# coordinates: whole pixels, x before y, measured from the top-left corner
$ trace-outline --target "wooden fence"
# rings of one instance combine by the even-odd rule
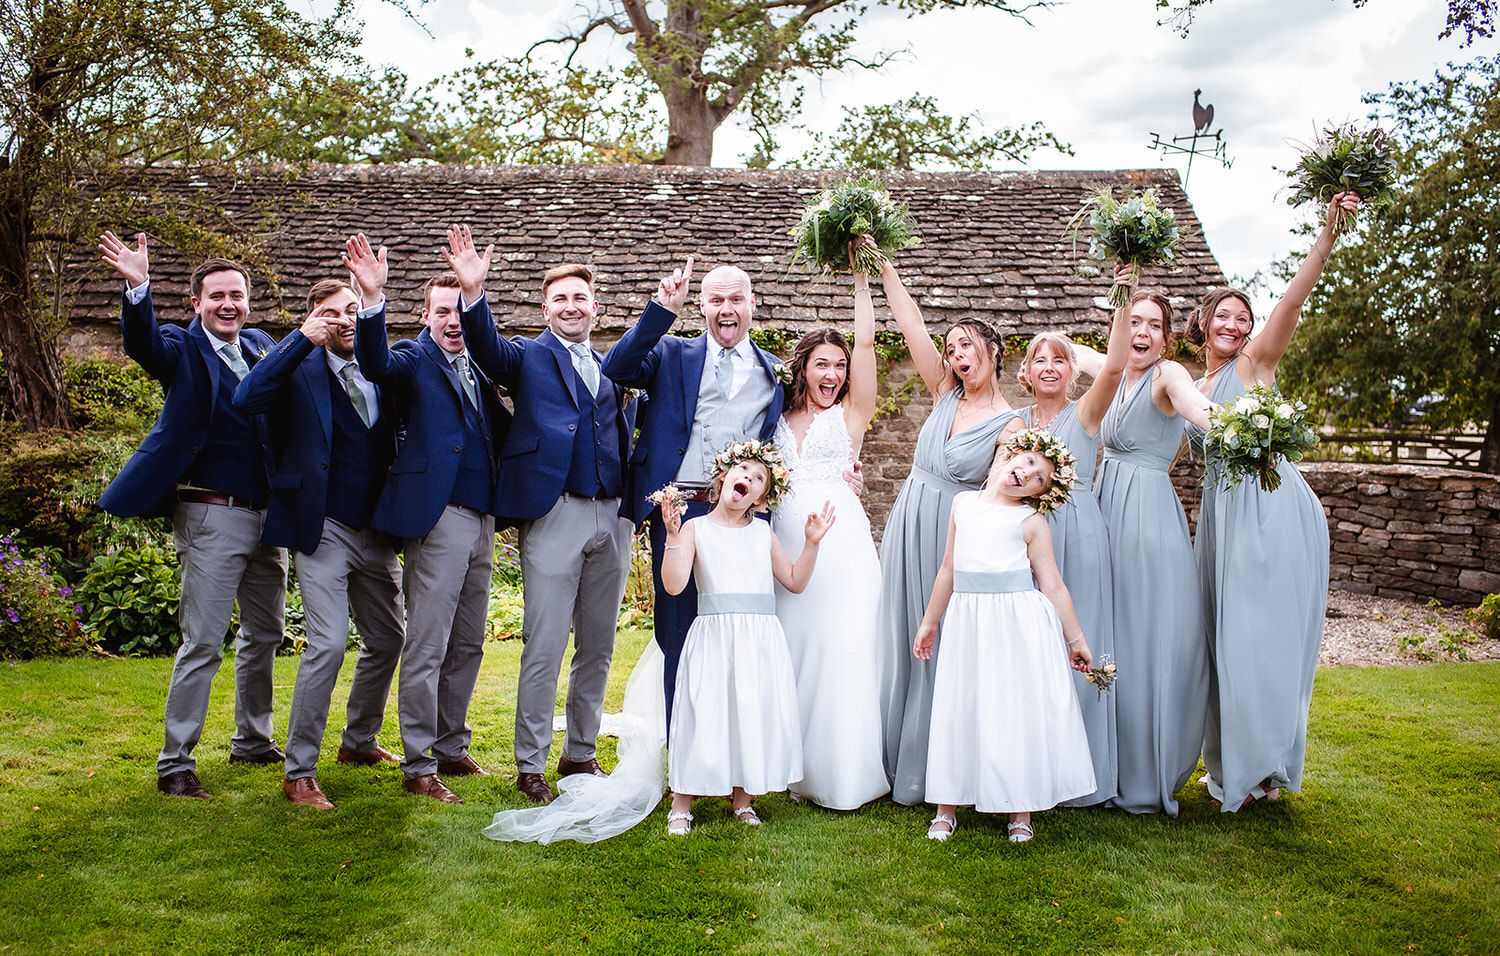
[[[1422,465],[1478,471],[1484,435],[1477,433],[1432,433],[1383,430],[1364,430],[1324,433],[1320,437],[1320,445],[1308,456],[1310,460],[1360,462],[1383,462]]]

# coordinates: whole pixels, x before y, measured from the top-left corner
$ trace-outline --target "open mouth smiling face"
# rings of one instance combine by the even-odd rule
[[[1150,300],[1142,300],[1132,307],[1129,315],[1131,338],[1131,350],[1128,362],[1135,368],[1143,368],[1156,360],[1163,353],[1165,342],[1164,322],[1160,307]]]
[[[464,352],[464,342],[460,318],[459,301],[459,289],[455,287],[434,287],[429,290],[428,303],[422,314],[423,323],[427,325],[431,336],[441,349],[451,354]]]
[[[837,402],[847,380],[848,361],[842,349],[833,344],[823,344],[814,349],[807,363],[805,374],[808,396],[811,404],[821,409],[829,408]]]
[[[743,461],[733,466],[725,476],[723,484],[723,498],[732,506],[755,506],[763,499],[770,478],[763,464],[753,461]]]

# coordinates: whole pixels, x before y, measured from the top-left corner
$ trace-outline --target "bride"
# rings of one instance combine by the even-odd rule
[[[806,516],[831,501],[841,518],[822,541],[819,561],[805,590],[798,595],[777,587],[777,613],[785,631],[796,675],[803,740],[805,777],[791,788],[794,795],[831,809],[850,810],[889,792],[882,756],[882,735],[876,671],[876,612],[879,602],[880,569],[867,515],[842,476],[854,463],[875,408],[877,391],[873,304],[867,276],[854,276],[854,346],[832,328],[813,331],[801,338],[789,363],[791,377],[783,419],[778,423],[775,440],[791,473],[791,491],[772,514],[772,526],[793,561],[803,546]]]

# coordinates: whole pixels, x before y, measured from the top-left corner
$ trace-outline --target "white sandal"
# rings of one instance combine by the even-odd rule
[[[689,811],[670,811],[667,818],[667,834],[673,836],[687,836],[691,831],[691,825],[694,818]]]
[[[1008,840],[1013,843],[1022,843],[1031,841],[1034,836],[1034,832],[1030,824],[1026,822],[1007,822],[1007,829]]]
[[[733,810],[733,815],[742,823],[748,826],[757,827],[762,825],[762,822],[752,805],[748,805],[737,810]]]
[[[934,818],[926,834],[928,839],[940,842],[946,841],[956,830],[956,816],[947,815],[939,812]],[[947,829],[939,829],[939,825],[946,825]]]

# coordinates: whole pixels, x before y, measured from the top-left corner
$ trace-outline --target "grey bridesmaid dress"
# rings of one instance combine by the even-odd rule
[[[1047,515],[1054,553],[1061,576],[1070,593],[1078,620],[1097,663],[1105,655],[1115,656],[1112,590],[1108,552],[1108,531],[1092,489],[1100,436],[1089,436],[1079,420],[1076,403],[1068,403],[1044,429],[1065,443],[1077,460],[1078,480],[1066,504]],[[1065,802],[1064,806],[1092,806],[1116,797],[1117,752],[1114,692],[1102,695],[1077,672],[1071,672],[1083,717],[1098,789],[1094,793]],[[1033,426],[1035,406],[1029,406],[1017,412],[1029,428]]]
[[[1283,459],[1277,469],[1282,481],[1276,492],[1264,491],[1256,480],[1249,477],[1227,492],[1218,485],[1219,471],[1211,467],[1204,489],[1195,547],[1200,574],[1211,660],[1210,687],[1203,755],[1208,774],[1223,788],[1223,811],[1234,812],[1257,787],[1300,790],[1305,755],[1307,722],[1325,618],[1329,575],[1329,533],[1324,508],[1294,465]],[[1214,403],[1232,402],[1246,391],[1236,371],[1237,356],[1219,372],[1207,395]]]
[[[1118,751],[1118,792],[1111,805],[1136,813],[1162,812],[1175,817],[1179,808],[1173,794],[1186,783],[1199,758],[1207,706],[1209,665],[1197,571],[1184,513],[1167,472],[1183,437],[1184,419],[1161,413],[1150,399],[1155,365],[1131,386],[1122,381],[1099,430],[1105,448],[1095,492],[1108,529],[1115,628],[1114,637],[1119,679],[1114,689]]]
[[[938,399],[919,433],[912,469],[890,512],[880,546],[882,588],[877,622],[881,713],[884,730],[884,759],[894,801],[907,805],[923,803],[934,675],[941,642],[931,660],[917,661],[911,649],[945,553],[950,510],[956,493],[982,488],[993,458],[996,437],[1016,413],[1004,412],[949,438],[958,406],[959,390],[954,388]]]

